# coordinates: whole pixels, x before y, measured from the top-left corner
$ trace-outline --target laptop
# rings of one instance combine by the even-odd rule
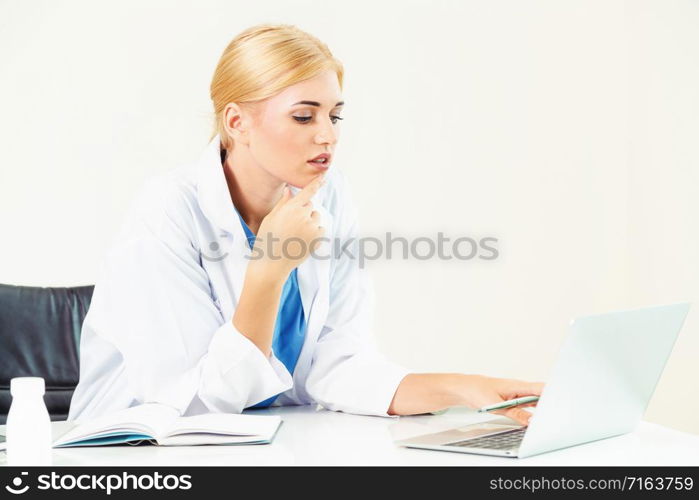
[[[570,323],[570,330],[528,425],[524,426],[505,417],[396,441],[397,446],[516,458],[523,458],[551,451],[628,433],[636,428],[644,413],[661,375],[689,310],[689,302],[579,317]],[[599,411],[590,411],[591,406]]]

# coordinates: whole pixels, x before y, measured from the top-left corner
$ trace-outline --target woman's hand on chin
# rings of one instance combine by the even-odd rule
[[[256,239],[253,251],[253,258],[254,266],[285,277],[295,268],[299,266],[318,247],[325,231],[323,227],[319,225],[321,215],[313,209],[311,199],[322,185],[324,181],[324,174],[320,174],[294,196],[291,192],[289,187],[285,187],[284,193],[273,209],[261,222]]]

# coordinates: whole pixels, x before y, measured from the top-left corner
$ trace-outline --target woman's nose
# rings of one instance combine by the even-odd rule
[[[334,125],[330,122],[320,129],[316,135],[316,142],[320,144],[324,143],[328,143],[333,144],[337,141],[337,134],[335,130]]]

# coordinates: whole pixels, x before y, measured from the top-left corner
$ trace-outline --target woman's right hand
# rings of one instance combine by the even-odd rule
[[[468,406],[475,409],[517,398],[529,396],[541,396],[545,384],[541,382],[532,382],[515,379],[499,378],[480,375],[460,375],[460,383],[456,385],[457,391],[462,401],[460,405]],[[528,425],[532,414],[523,408],[534,407],[538,403],[534,402],[504,409],[491,411],[490,413],[503,415],[517,421],[523,425]]]
[[[310,200],[324,183],[324,173],[317,176],[293,197],[289,187],[285,186],[282,197],[267,216],[261,222],[253,248],[251,265],[263,270],[263,273],[285,279],[293,269],[299,266],[318,246],[325,231],[323,227],[318,225],[320,214],[314,210]]]

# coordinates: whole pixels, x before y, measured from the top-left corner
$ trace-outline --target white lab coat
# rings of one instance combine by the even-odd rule
[[[232,319],[243,285],[250,249],[231,200],[220,159],[220,138],[216,136],[198,161],[152,179],[140,192],[104,260],[82,329],[80,345],[80,379],[71,402],[68,420],[89,418],[145,402],[158,402],[172,406],[185,416],[209,412],[238,412],[279,393],[274,405],[319,404],[330,410],[385,417],[399,383],[410,371],[380,355],[371,336],[372,286],[365,269],[360,269],[356,244],[349,247],[356,258],[333,254],[332,241],[326,241],[298,267],[298,281],[307,327],[306,337],[293,376],[274,354],[266,356],[233,326]],[[319,212],[326,237],[343,242],[358,235],[357,217],[343,173],[331,168],[325,183],[312,198],[313,208]]]

